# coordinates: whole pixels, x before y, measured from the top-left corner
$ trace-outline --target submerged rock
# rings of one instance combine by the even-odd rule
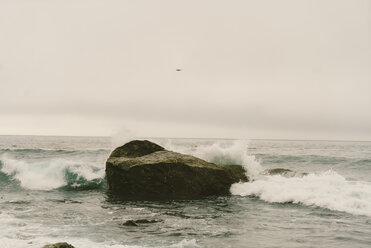
[[[274,169],[269,169],[265,171],[265,174],[272,175],[279,175],[287,177],[301,177],[306,176],[309,174],[307,173],[296,172],[289,169],[281,168],[272,168]]]
[[[273,168],[275,169],[271,169],[267,170],[267,174],[272,175],[283,175],[295,173],[292,170],[283,168]]]
[[[137,222],[136,224],[135,221],[131,220],[129,220],[125,222],[121,225],[128,226],[138,226]]]
[[[163,220],[151,219],[139,219],[137,220],[129,220],[123,223],[122,225],[125,226],[140,226],[137,224],[149,224],[161,222]]]
[[[73,248],[75,247],[65,242],[61,242],[59,243],[51,244],[43,246],[43,248]]]
[[[134,221],[135,223],[144,224],[156,223],[161,222],[161,220],[153,219],[139,219]]]
[[[196,198],[214,195],[228,195],[231,184],[241,181],[247,181],[244,169],[239,165],[217,165],[192,156],[165,150],[163,147],[149,141],[142,141],[134,140],[114,150],[106,162],[106,172],[109,188],[113,194],[129,199],[173,199]]]

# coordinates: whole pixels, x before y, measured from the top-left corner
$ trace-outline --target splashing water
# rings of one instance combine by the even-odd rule
[[[233,184],[230,191],[233,195],[248,196],[256,196],[263,200],[268,202],[283,203],[287,202],[298,203],[310,206],[317,206],[333,210],[342,211],[354,214],[366,215],[371,216],[371,183],[362,181],[350,181],[336,172],[332,170],[319,173],[311,173],[305,176],[286,177],[279,175],[272,176],[263,174],[264,169],[255,157],[247,153],[248,149],[248,142],[243,140],[237,140],[226,142],[219,141],[207,144],[200,144],[196,146],[178,146],[170,141],[165,142],[165,146],[177,151],[190,154],[216,164],[239,164],[243,166],[247,172],[250,182]]]
[[[80,164],[75,161],[60,158],[33,162],[29,162],[21,160],[17,160],[9,158],[4,154],[1,158],[2,164],[0,171],[6,174],[20,183],[22,188],[34,190],[50,190],[66,186],[70,186],[73,188],[77,188],[81,186],[87,186],[88,182],[101,183],[105,175],[104,168],[98,168],[85,162],[84,165]]]
[[[306,176],[300,177],[293,177],[289,178],[279,175],[262,177],[258,180],[248,183],[241,183],[233,184],[231,188],[231,193],[235,195],[246,196],[252,195],[257,196],[264,201],[278,203],[285,203],[290,202],[295,203],[299,203],[310,206],[313,205],[333,210],[342,211],[354,214],[366,215],[371,216],[371,183],[360,181],[349,181],[334,171],[330,170],[318,174],[312,173]]]
[[[242,165],[246,171],[247,176],[251,179],[255,179],[259,176],[263,169],[258,160],[252,155],[248,155],[248,141],[244,140],[237,140],[225,142],[220,141],[218,142],[214,142],[211,144],[200,144],[196,146],[179,146],[174,144],[172,140],[168,140],[164,143],[164,147],[168,149],[187,154],[190,154],[194,156],[216,164],[233,164]]]

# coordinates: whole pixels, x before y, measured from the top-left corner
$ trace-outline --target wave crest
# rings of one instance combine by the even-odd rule
[[[12,159],[4,155],[1,158],[0,172],[6,175],[8,178],[3,175],[3,180],[7,179],[8,181],[17,181],[22,188],[33,190],[51,190],[59,188],[74,189],[87,189],[98,188],[103,185],[105,176],[104,168],[100,168],[86,162],[78,163],[79,162],[63,159],[52,159],[32,162]]]
[[[241,183],[233,184],[230,191],[233,195],[248,196],[257,196],[264,201],[278,203],[285,203],[290,202],[295,203],[299,203],[310,206],[314,205],[332,210],[342,211],[355,214],[371,216],[371,183],[362,181],[349,181],[334,171],[331,170],[317,174],[311,174],[301,177],[292,177],[288,178],[280,175],[262,177],[255,181],[247,183]]]
[[[162,145],[167,149],[187,154],[190,154],[194,156],[216,164],[234,164],[241,165],[246,169],[247,175],[250,179],[254,179],[260,175],[263,171],[263,169],[259,162],[254,155],[248,155],[248,141],[244,140],[239,140],[217,141],[212,143],[208,143],[195,145],[190,145],[186,146],[183,144],[179,145],[175,144],[172,140],[168,140]]]

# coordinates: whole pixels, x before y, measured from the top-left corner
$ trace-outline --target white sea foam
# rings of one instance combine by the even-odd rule
[[[17,160],[9,158],[5,155],[1,156],[2,166],[1,171],[7,174],[20,182],[20,185],[24,188],[34,190],[49,190],[59,188],[68,184],[66,177],[66,170],[76,174],[78,179],[82,177],[89,181],[95,179],[104,178],[104,168],[97,168],[86,163],[81,166],[78,162],[64,159],[53,159],[34,162],[28,162],[21,160]]]
[[[257,196],[261,199],[268,202],[283,203],[288,202],[299,203],[310,206],[313,205],[333,210],[342,211],[354,214],[371,216],[371,182],[357,181],[351,181],[347,180],[336,172],[331,170],[317,174],[311,174],[301,177],[293,177],[289,178],[279,175],[262,177],[255,181],[247,183],[241,183],[233,184],[231,188],[231,193],[235,195],[245,196],[252,195]]]
[[[253,195],[257,196],[261,199],[270,202],[282,203],[287,202],[300,203],[306,205],[312,205],[334,210],[347,212],[353,214],[366,215],[371,216],[371,182],[359,181],[351,181],[346,179],[341,175],[334,171],[327,171],[320,173],[312,173],[302,177],[286,177],[279,175],[262,175],[264,170],[257,159],[247,153],[248,142],[243,140],[237,140],[235,141],[220,141],[201,144],[184,146],[175,144],[170,141],[164,142],[164,147],[168,149],[190,154],[218,164],[239,164],[244,166],[248,175],[253,181],[246,183],[237,183],[232,185],[231,190],[231,194],[244,196]]]
[[[15,239],[4,237],[0,238],[0,248],[22,248],[26,247],[31,248],[39,248],[44,246],[44,245],[61,242],[61,241],[69,243],[75,247],[84,248],[92,248],[90,247],[99,248],[147,248],[151,247],[166,248],[196,248],[200,247],[194,239],[190,240],[183,240],[177,243],[170,245],[163,246],[143,245],[133,245],[117,244],[110,242],[104,242],[98,243],[87,239],[67,238],[52,238],[40,237],[33,239],[25,240],[19,239]]]
[[[25,220],[20,219],[12,215],[6,214],[0,212],[0,227],[7,227],[5,228],[0,228],[0,248],[22,248],[26,247],[31,248],[39,248],[49,244],[61,242],[66,242],[76,247],[83,248],[143,248],[155,247],[162,248],[198,248],[199,246],[195,239],[184,239],[178,242],[172,244],[155,246],[152,244],[143,244],[137,245],[129,244],[125,244],[121,241],[106,241],[98,242],[84,238],[72,237],[67,237],[63,236],[59,237],[55,235],[49,235],[52,233],[59,233],[59,229],[54,227],[49,227],[33,223],[34,222],[29,223]]]
[[[220,141],[214,142],[210,144],[200,144],[189,146],[178,146],[169,140],[164,143],[164,147],[169,150],[173,150],[179,152],[189,154],[203,159],[209,162],[220,164],[235,164],[242,165],[247,172],[247,176],[252,179],[258,177],[263,170],[258,160],[252,155],[248,155],[248,141],[244,140],[224,141]]]
[[[192,239],[190,240],[185,239],[181,241],[180,242],[169,246],[169,248],[196,248],[200,247],[197,243],[195,239]]]

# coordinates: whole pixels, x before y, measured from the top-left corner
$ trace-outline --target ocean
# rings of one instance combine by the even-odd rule
[[[232,184],[230,196],[215,197],[193,200],[151,201],[122,201],[109,194],[105,174],[105,162],[112,150],[123,142],[106,137],[0,136],[0,248],[41,247],[46,244],[65,241],[78,248],[93,247],[136,247],[301,247],[371,247],[371,142],[329,141],[252,140],[190,139],[149,139],[170,150],[190,154],[218,164],[241,164],[247,169],[251,182]],[[296,172],[289,175],[267,175],[266,171],[272,168],[286,168]],[[146,220],[136,226],[126,226],[122,224],[129,220]]]

